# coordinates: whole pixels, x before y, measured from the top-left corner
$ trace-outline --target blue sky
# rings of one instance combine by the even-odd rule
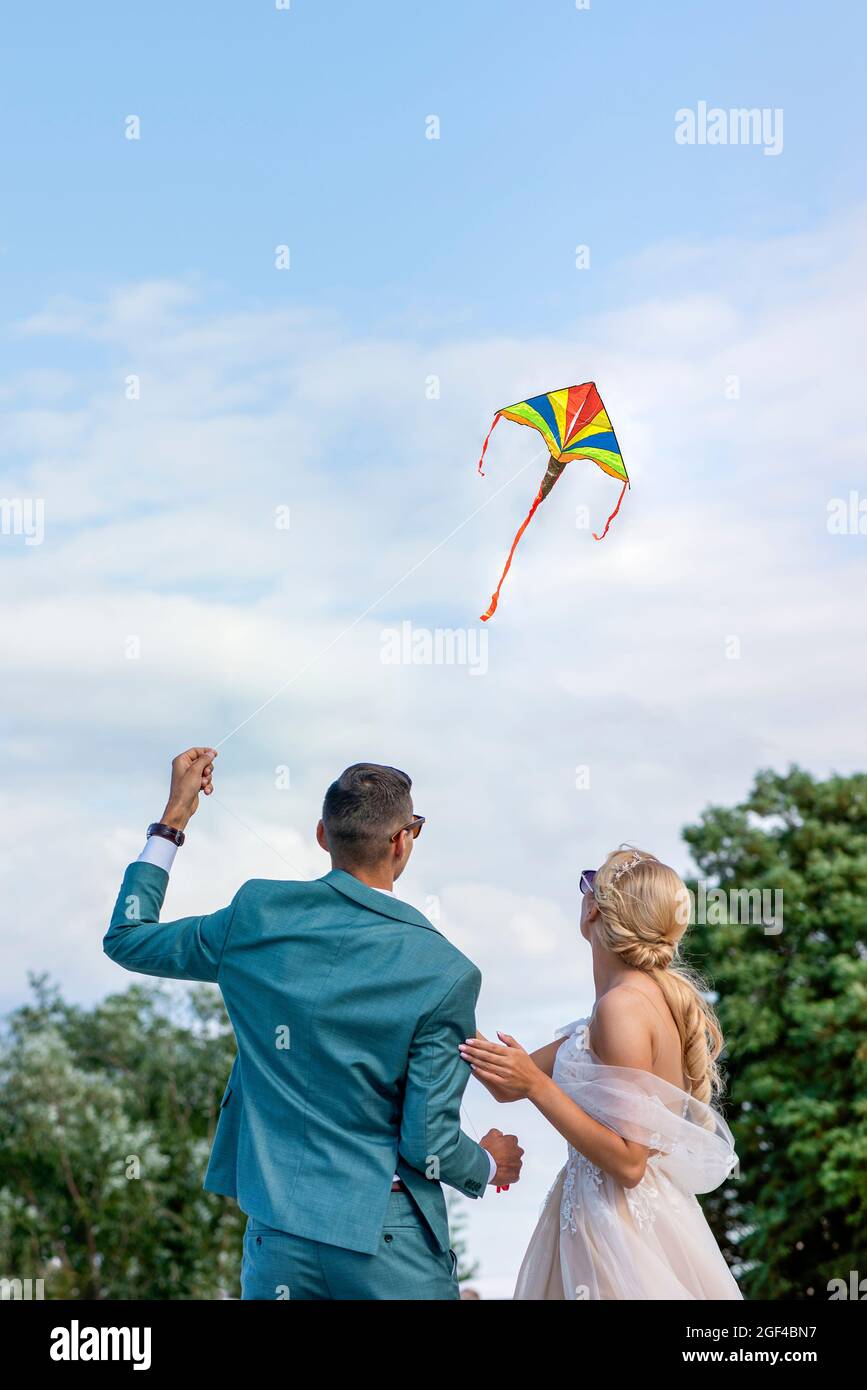
[[[366,330],[410,318],[432,328],[444,318],[502,331],[556,332],[584,312],[624,298],[623,263],[652,241],[803,231],[850,200],[865,124],[858,69],[865,22],[852,6],[737,2],[722,6],[594,2],[586,12],[563,0],[534,4],[492,0],[424,6],[295,0],[287,13],[255,2],[17,7],[7,21],[0,102],[5,127],[17,137],[4,145],[3,293],[11,310],[26,308],[34,292],[83,293],[137,276],[203,276],[228,303],[250,296],[325,306]],[[785,157],[769,158],[753,147],[707,152],[673,143],[674,111],[702,99],[727,106],[784,107]],[[574,245],[589,243],[598,274],[580,276],[572,267]],[[278,241],[292,247],[292,277],[274,277],[271,260]],[[142,117],[142,141],[123,139],[123,119],[131,112]],[[431,112],[441,119],[441,140],[424,139],[424,120]]]
[[[839,4],[267,4],[21,5],[8,19],[0,64],[4,215],[0,225],[0,496],[45,503],[44,543],[3,532],[0,1008],[24,998],[27,970],[49,968],[71,999],[90,1000],[128,983],[99,950],[122,869],[161,810],[170,759],[181,747],[222,741],[215,796],[195,819],[165,906],[171,917],[227,903],[245,877],[319,875],[326,867],[312,837],[323,791],[343,765],[366,758],[407,767],[428,822],[401,889],[479,964],[485,978],[478,1018],[536,1047],[594,1002],[587,952],[576,936],[578,872],[624,840],[688,868],[680,831],[710,803],[731,804],[747,792],[756,769],[797,761],[818,774],[863,769],[866,501],[863,397],[867,277],[861,12]],[[604,545],[595,545],[578,515],[585,506],[594,528],[612,508],[616,486],[590,465],[573,464],[527,530],[501,599],[482,634],[478,623],[545,461],[531,432],[502,424],[491,442],[484,479],[474,470],[494,409],[540,391],[595,378],[617,432],[634,485]],[[510,1116],[529,1153],[525,1178],[504,1203],[472,1208],[472,1238],[489,1292],[508,1291],[563,1143],[524,1103]],[[783,109],[783,148],[682,146],[674,142],[675,111],[708,105]],[[454,628],[487,642],[484,665],[387,664],[388,635],[409,622],[415,631]],[[471,1083],[467,1100],[474,1126],[503,1125],[504,1113]],[[854,493],[865,525],[832,531],[828,509]],[[124,139],[124,119],[141,117],[141,140]],[[293,262],[276,271],[273,249],[287,243]],[[575,269],[575,246],[590,246],[590,269]],[[439,116],[441,139],[425,139],[425,118]]]

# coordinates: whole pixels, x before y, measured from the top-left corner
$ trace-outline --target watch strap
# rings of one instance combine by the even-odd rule
[[[155,835],[170,841],[178,847],[182,846],[185,841],[185,833],[162,822],[157,822],[152,824],[148,827],[147,834],[147,838]]]

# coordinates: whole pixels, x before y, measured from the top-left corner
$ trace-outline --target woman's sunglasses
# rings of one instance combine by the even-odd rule
[[[410,823],[402,827],[389,838],[393,844],[403,832],[408,831],[412,834],[413,839],[417,839],[425,822],[426,817],[422,815],[416,815]]]
[[[593,869],[585,869],[581,874],[579,881],[579,889],[583,896],[594,891],[594,884],[597,870]]]

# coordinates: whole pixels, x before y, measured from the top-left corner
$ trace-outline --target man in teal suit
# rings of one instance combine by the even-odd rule
[[[455,1299],[458,1288],[441,1183],[478,1199],[488,1185],[518,1181],[522,1152],[515,1137],[491,1130],[478,1145],[460,1130],[460,1103],[469,1074],[457,1047],[475,1033],[474,1011],[481,980],[479,971],[419,912],[393,895],[393,885],[407,864],[425,817],[413,814],[410,777],[392,768],[367,763],[350,767],[327,790],[316,839],[331,856],[332,870],[316,882],[253,880],[243,885],[229,906],[211,914],[162,924],[159,919],[172,862],[201,793],[211,794],[214,749],[194,747],[174,760],[169,801],[140,856],[126,871],[103,947],[124,968],[149,975],[219,983],[236,1038],[238,1052],[227,1084],[204,1187],[235,1198],[248,1217],[242,1271],[244,1299]]]

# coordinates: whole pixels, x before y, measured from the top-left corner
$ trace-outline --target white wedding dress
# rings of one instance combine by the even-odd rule
[[[713,1190],[728,1177],[736,1162],[732,1136],[721,1115],[686,1092],[646,1071],[602,1064],[590,1049],[587,1019],[581,1019],[556,1033],[565,1038],[556,1055],[553,1077],[558,1086],[588,1114],[617,1133],[652,1150],[642,1182],[628,1190],[569,1145],[567,1161],[549,1193],[520,1270],[514,1297],[520,1300],[734,1300],[742,1297],[717,1245],[694,1194]]]

